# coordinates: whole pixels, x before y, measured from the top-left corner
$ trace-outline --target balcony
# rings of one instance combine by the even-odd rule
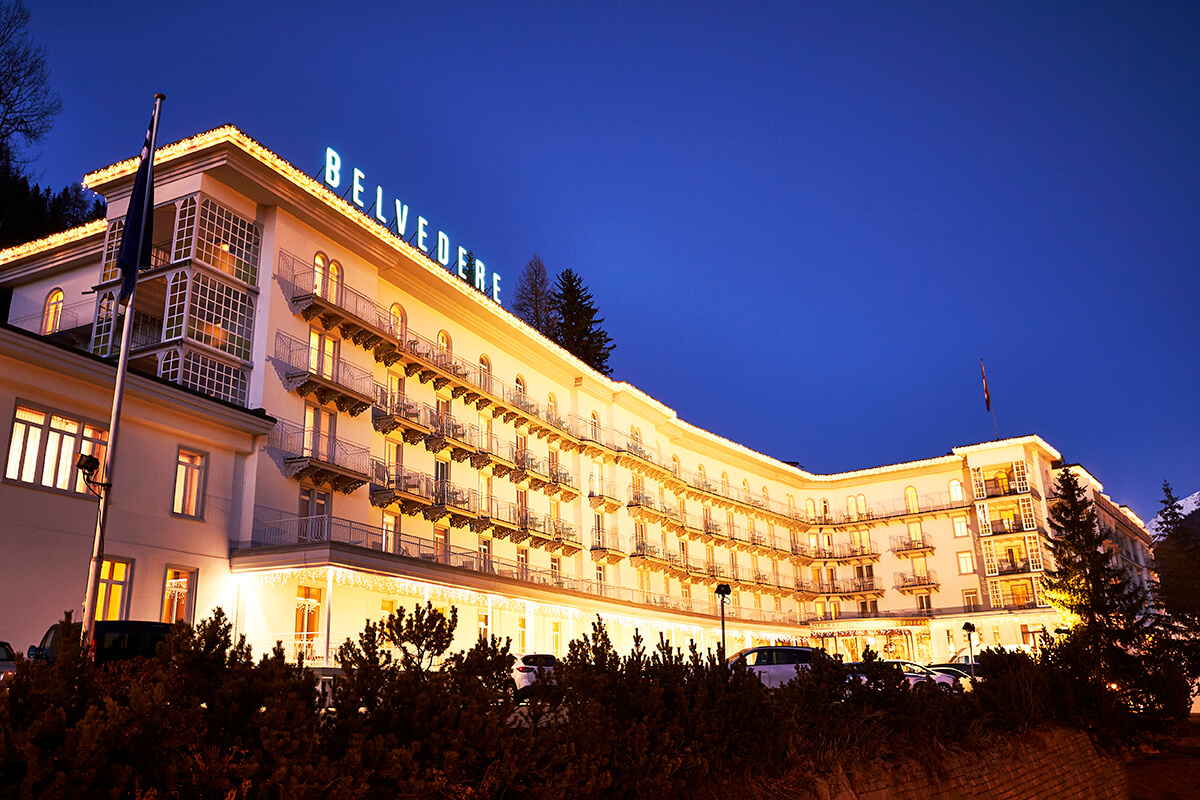
[[[290,302],[293,313],[300,314],[307,322],[317,319],[325,330],[339,329],[344,338],[367,350],[372,350],[388,339],[394,339],[396,332],[390,316],[368,297],[344,284],[344,280],[338,279],[331,280],[328,274],[317,274],[311,264],[305,264],[295,257],[285,253],[281,257],[281,267],[287,272],[285,262],[292,262],[292,288]]]
[[[615,564],[622,560],[626,557],[619,535],[614,532],[597,528],[593,528],[591,532],[591,544],[590,548],[591,556],[594,561]]]
[[[839,543],[832,546],[809,547],[809,554],[811,562],[828,562],[850,564],[865,564],[879,561],[880,555],[878,548],[872,541],[858,544]]]
[[[333,356],[306,342],[278,331],[276,335],[275,358],[283,368],[285,388],[303,397],[313,395],[321,405],[333,402],[340,411],[356,416],[373,404],[375,388],[372,373]]]
[[[1027,520],[1012,518],[1003,518],[996,520],[991,520],[983,529],[984,535],[998,536],[1006,534],[1020,533],[1020,534],[1036,532],[1038,528],[1036,520]]]
[[[288,477],[328,486],[336,491],[350,493],[370,481],[371,458],[368,448],[326,434],[313,431],[291,422],[279,420],[269,436],[268,445],[282,452],[284,459],[284,475]]]
[[[611,481],[603,481],[592,475],[589,480],[589,504],[594,509],[602,509],[606,512],[613,513],[624,505],[616,496],[615,483]]]
[[[812,563],[813,557],[808,546],[799,542],[792,542],[790,550],[790,561],[797,566],[807,566]]]
[[[552,552],[560,551],[568,556],[572,556],[580,551],[583,546],[577,526],[560,519],[549,520],[548,532],[551,538],[545,545],[546,550]]]
[[[899,572],[895,573],[895,588],[904,593],[912,593],[919,590],[937,590],[940,585],[935,570],[930,570],[923,574]]]
[[[551,496],[557,494],[567,501],[572,501],[580,494],[574,474],[566,467],[557,463],[551,463],[549,467],[549,477],[550,481],[545,493]]]
[[[918,539],[908,535],[892,536],[891,541],[891,549],[894,555],[904,558],[934,554],[935,549],[933,539],[929,534],[922,534]]]
[[[432,503],[421,511],[428,521],[436,523],[448,518],[451,527],[460,528],[470,526],[472,519],[477,519],[484,508],[479,493],[444,480],[434,480],[433,485]]]
[[[984,480],[984,495],[976,499],[980,499],[1013,496],[1023,494],[1032,494],[1040,499],[1040,494],[1037,490],[1027,479],[1020,477],[1015,479],[1005,472]]]
[[[399,465],[388,465],[379,460],[373,460],[370,499],[371,504],[384,509],[394,504],[399,504],[401,512],[409,516],[414,516],[433,503],[434,494],[434,479],[430,476]]]
[[[493,475],[500,478],[506,477],[516,467],[517,447],[513,442],[505,440],[494,434],[487,434],[481,431],[478,435],[476,453],[472,458],[472,465],[477,469],[482,469],[490,464],[492,468]]]
[[[634,541],[629,554],[630,561],[636,565],[656,571],[665,571],[667,562],[666,556],[658,544],[643,539]]]
[[[881,581],[873,576],[869,576],[817,582],[812,585],[813,594],[817,596],[859,598],[858,599],[878,598],[885,592]]]
[[[643,488],[636,485],[629,485],[629,501],[626,506],[631,517],[640,522],[647,523],[662,521],[663,513],[659,508],[657,498]]]
[[[518,504],[518,510],[516,524],[516,530],[509,531],[508,538],[512,541],[519,544],[530,538],[533,544],[540,546],[546,541],[552,538],[550,531],[549,518]]]
[[[451,457],[456,463],[462,463],[476,454],[481,435],[478,428],[458,420],[448,413],[435,414],[431,420],[431,433],[424,439],[426,449],[432,453],[437,454],[449,449]]]
[[[611,430],[576,415],[570,415],[569,422],[576,439],[580,442],[583,454],[589,458],[612,462],[617,458],[619,449]]]
[[[1035,570],[1031,568],[1030,562],[1028,558],[1010,559],[1005,558],[997,560],[997,575],[1009,575],[1030,573],[1041,570]]]
[[[1030,593],[1026,592],[1002,592],[998,595],[993,593],[991,607],[995,609],[1016,610],[1036,608],[1044,604],[1039,604]]]
[[[255,568],[254,550],[266,547],[299,547],[303,549],[335,543],[349,547],[411,560],[397,563],[395,575],[411,574],[414,566],[435,570],[451,570],[487,576],[489,580],[501,579],[537,588],[543,587],[595,597],[633,603],[659,611],[673,611],[689,615],[714,615],[719,613],[710,596],[691,598],[657,594],[574,576],[559,570],[539,568],[437,541],[338,518],[324,517],[285,517],[271,520],[255,519],[250,547],[234,551],[233,560],[241,568]],[[800,624],[804,618],[793,612],[776,612],[727,605],[726,614],[729,618],[793,626]],[[645,549],[639,554],[641,543],[635,546],[631,557],[647,558]],[[303,554],[306,563],[311,563],[311,555]],[[662,564],[673,560],[657,557]],[[378,569],[378,562],[372,562],[372,568]]]
[[[532,490],[540,490],[549,484],[551,480],[546,460],[525,449],[517,449],[514,454],[514,468],[509,472],[508,476],[511,481],[518,484],[524,483]]]
[[[433,432],[434,422],[437,415],[435,409],[399,393],[389,393],[386,387],[377,383],[375,389],[372,418],[373,427],[380,433],[389,434],[399,429],[406,443],[412,445],[420,443]]]

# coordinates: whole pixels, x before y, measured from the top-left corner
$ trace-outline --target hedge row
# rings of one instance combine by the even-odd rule
[[[930,683],[913,687],[886,666],[868,663],[865,681],[847,681],[844,667],[823,657],[783,688],[767,691],[746,669],[730,669],[713,657],[673,648],[664,641],[619,657],[600,622],[589,635],[571,642],[554,686],[536,685],[528,704],[518,704],[507,687],[512,661],[506,642],[480,640],[470,650],[448,656],[438,671],[427,666],[450,624],[432,625],[405,640],[401,620],[371,624],[337,653],[346,676],[335,681],[332,697],[322,698],[309,671],[287,662],[280,648],[256,661],[244,642],[233,643],[230,624],[220,611],[194,628],[180,624],[155,658],[97,669],[79,652],[65,652],[54,666],[24,662],[0,699],[0,796],[41,797],[383,798],[443,796],[465,798],[657,797],[710,796],[746,781],[782,781],[801,786],[815,776],[908,758],[934,766],[947,751],[978,747],[1046,722],[1085,725],[1110,733],[1131,728],[1117,692],[1080,680],[1063,665],[1018,654],[986,654],[982,665],[992,676],[970,692],[948,692]],[[403,657],[393,658],[393,644],[403,645]]]

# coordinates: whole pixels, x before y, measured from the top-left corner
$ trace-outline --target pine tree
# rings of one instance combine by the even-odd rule
[[[581,278],[570,269],[565,269],[558,277],[552,300],[552,308],[557,321],[555,341],[601,374],[612,375],[608,360],[615,345],[602,327],[604,317],[597,317],[598,312],[590,292],[583,284]]]
[[[468,250],[465,256],[465,268],[464,266],[465,282],[472,287],[477,287],[477,263],[472,250]]]
[[[534,254],[520,275],[514,293],[513,312],[528,324],[549,338],[554,339],[555,319],[552,306],[552,295],[546,267],[537,254]]]
[[[1050,526],[1054,534],[1046,544],[1057,566],[1043,575],[1044,591],[1051,603],[1071,624],[1070,637],[1076,641],[1105,678],[1124,672],[1131,651],[1136,648],[1145,630],[1142,620],[1146,597],[1143,591],[1135,586],[1116,561],[1115,554],[1107,545],[1108,533],[1098,523],[1094,506],[1075,472],[1068,466],[1060,470],[1050,509]]]
[[[1174,495],[1170,483],[1164,480],[1163,485],[1164,496],[1156,533],[1154,568],[1158,575],[1158,598],[1165,612],[1176,617],[1192,617],[1200,622],[1200,533],[1186,526],[1180,502]]]

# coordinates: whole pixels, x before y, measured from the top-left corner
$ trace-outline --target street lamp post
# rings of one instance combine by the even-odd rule
[[[970,672],[972,679],[975,675],[973,649],[973,638],[977,628],[969,621],[963,624],[962,628],[965,633],[968,641],[969,651],[969,660]]]
[[[731,593],[731,587],[727,584],[718,584],[715,590],[715,593],[719,599],[721,615],[721,650],[720,659],[724,661],[726,649],[725,610],[726,599]]]

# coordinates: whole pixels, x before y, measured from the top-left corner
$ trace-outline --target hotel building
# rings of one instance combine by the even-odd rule
[[[896,657],[942,662],[967,645],[962,623],[973,621],[982,645],[1034,643],[1037,632],[1060,623],[1039,592],[1039,574],[1046,569],[1047,505],[1062,457],[1037,435],[957,447],[948,455],[839,474],[812,474],[690,425],[654,397],[595,372],[517,319],[492,298],[492,284],[469,285],[426,250],[426,240],[399,235],[318,180],[308,177],[233,127],[225,127],[158,149],[152,267],[141,274],[133,305],[132,364],[113,484],[100,611],[106,617],[195,621],[220,605],[260,654],[278,641],[319,669],[370,619],[419,603],[459,609],[458,648],[487,633],[511,638],[514,650],[562,652],[600,616],[621,650],[635,635],[716,649],[722,630],[715,586],[733,589],[725,610],[729,651],[762,642],[812,643],[857,659],[867,646]],[[7,445],[0,490],[1,636],[23,650],[68,608],[81,607],[97,501],[73,466],[75,454],[102,452],[124,311],[113,308],[120,281],[115,258],[137,161],[131,159],[90,174],[84,182],[107,199],[110,218],[0,253],[0,436]],[[1104,497],[1100,483],[1079,468],[1132,574],[1146,581],[1150,539],[1136,515]]]

